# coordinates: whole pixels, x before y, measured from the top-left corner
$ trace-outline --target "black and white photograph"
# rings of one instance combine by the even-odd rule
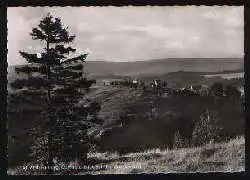
[[[59,7],[55,6],[33,7],[7,7],[7,44],[8,80],[7,113],[8,145],[7,149],[8,175],[86,175],[115,174],[149,174],[229,172],[245,172],[245,132],[244,53],[244,6],[190,6],[99,6]]]

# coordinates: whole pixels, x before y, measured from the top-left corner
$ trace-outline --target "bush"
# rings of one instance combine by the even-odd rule
[[[174,136],[173,143],[173,147],[174,149],[183,148],[187,148],[189,145],[188,141],[185,137],[181,135],[179,131],[177,131]]]
[[[226,95],[230,97],[236,98],[240,98],[240,94],[241,95],[239,90],[235,87],[230,85],[229,85],[227,86],[226,87]]]
[[[211,140],[215,140],[219,137],[218,136],[220,129],[217,124],[218,120],[215,112],[209,112],[208,110],[200,116],[200,120],[198,122],[197,121],[193,130],[192,136],[191,143],[193,146],[200,146],[205,144],[211,141]]]
[[[219,96],[223,96],[223,84],[219,82],[215,82],[210,88],[211,91],[213,95]]]

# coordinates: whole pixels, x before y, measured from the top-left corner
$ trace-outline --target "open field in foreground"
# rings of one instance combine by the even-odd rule
[[[80,169],[78,165],[69,167],[74,168],[75,167],[79,169],[77,170],[64,170],[70,174],[75,171],[73,174],[81,175],[88,174],[94,175],[103,174],[139,174],[143,173],[147,174],[152,173],[165,173],[163,174],[172,173],[193,173],[198,172],[202,173],[213,172],[240,172],[245,171],[245,140],[243,136],[239,136],[225,143],[212,143],[199,147],[175,149],[157,149],[147,150],[143,152],[125,154],[120,156],[118,153],[98,153],[96,152],[88,153],[88,160],[90,161],[90,165],[84,171]],[[24,166],[20,166],[16,168],[11,168],[7,171],[9,175],[28,174],[41,174],[38,172],[35,173],[31,170],[24,170]],[[32,164],[27,163],[26,167]],[[71,163],[77,164],[77,162],[73,162]],[[62,175],[62,172],[57,173]]]
[[[243,136],[241,136],[224,143],[210,144],[201,147],[166,150],[155,149],[142,152],[138,153],[131,153],[120,156],[116,153],[89,153],[89,159],[92,159],[99,163],[97,165],[101,166],[101,165],[109,167],[103,170],[95,170],[86,172],[92,174],[116,174],[139,173],[181,173],[204,172],[210,172],[214,171],[219,172],[237,172],[245,170],[245,141]],[[79,174],[85,174],[84,172]]]

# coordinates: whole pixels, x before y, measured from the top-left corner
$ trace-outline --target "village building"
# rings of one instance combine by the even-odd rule
[[[111,81],[109,80],[102,80],[101,83],[102,81],[103,85],[107,86],[111,85]]]
[[[244,86],[240,86],[237,88],[241,95],[242,96],[244,96],[245,92],[244,94]]]

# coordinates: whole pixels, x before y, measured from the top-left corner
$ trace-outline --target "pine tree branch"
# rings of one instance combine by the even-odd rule
[[[62,64],[68,64],[73,62],[77,62],[79,60],[83,62],[85,61],[88,55],[87,52],[86,54],[80,55],[76,57],[66,59],[66,60],[61,61]]]
[[[49,34],[50,36],[54,30],[55,27],[53,27],[53,20],[52,22],[53,17],[52,16],[48,14],[45,18],[41,20],[39,25],[38,25],[43,32],[43,33],[47,35],[47,38]]]
[[[11,87],[15,88],[16,89],[22,89],[24,87],[28,87],[28,88],[32,87],[37,89],[41,88],[45,88],[49,85],[53,84],[53,82],[52,82],[40,77],[30,77],[27,79],[18,79],[11,83]]]
[[[65,67],[65,69],[70,70],[83,70],[83,65],[81,64],[77,64],[79,65]]]
[[[33,40],[39,40],[43,41],[46,40],[47,37],[46,34],[45,34],[40,30],[37,28],[33,28],[31,33],[29,34],[31,35]]]
[[[15,72],[18,73],[24,73],[28,74],[38,72],[36,73],[47,74],[47,71],[46,66],[42,65],[38,67],[31,67],[27,65],[19,68],[17,68],[19,67],[15,68]]]
[[[49,42],[52,43],[69,43],[73,42],[74,38],[75,40],[75,35],[70,36],[66,34],[69,34],[64,32],[63,33],[65,34],[60,34],[56,36],[52,36],[49,38]]]
[[[38,54],[32,54],[21,51],[19,51],[20,55],[28,61],[28,63],[35,63],[44,64],[44,59],[42,58],[38,58],[37,55]],[[42,57],[43,57],[44,54],[42,54]]]
[[[69,54],[70,52],[74,52],[77,50],[71,47],[66,48],[62,45],[56,45],[55,50],[56,51],[57,51],[61,54]]]
[[[52,19],[54,18],[50,15],[47,15],[40,23],[39,25],[38,25],[43,33],[47,35],[49,43],[68,43],[72,42],[75,38],[75,35],[69,35],[68,28],[63,28],[62,25],[61,20],[58,18]]]
[[[50,48],[50,57],[48,61],[47,60],[48,64],[48,65],[52,65],[52,66],[56,65],[60,65],[60,59],[65,58],[65,56],[57,52],[52,48]]]
[[[16,80],[15,81],[10,83],[10,86],[15,89],[22,89],[24,86],[23,80],[18,79]]]
[[[82,72],[73,72],[65,69],[57,73],[53,73],[51,74],[53,78],[54,77],[61,77],[66,79],[67,78],[73,79],[72,78],[74,79],[82,77]]]
[[[67,58],[63,55],[65,54],[69,54],[70,52],[74,52],[77,50],[70,47],[66,48],[65,49],[63,45],[56,45],[56,47],[54,48],[50,48],[49,50],[50,52],[50,56],[52,60],[53,61],[49,63],[52,65],[58,65],[60,64],[60,60],[63,59]]]

